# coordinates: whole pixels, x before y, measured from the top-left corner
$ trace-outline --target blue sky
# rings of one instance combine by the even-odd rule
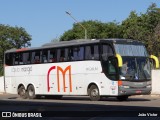
[[[127,18],[131,11],[135,10],[138,13],[145,13],[147,8],[152,3],[156,3],[158,7],[160,7],[159,2],[159,0],[0,0],[0,24],[5,24],[13,26],[23,27],[32,37],[31,46],[33,47],[37,47],[49,42],[53,39],[58,37],[68,30],[71,29],[74,22],[74,20],[65,13],[65,11],[69,11],[78,21],[89,20],[98,20],[104,22],[111,22],[115,20],[118,22],[121,22]]]

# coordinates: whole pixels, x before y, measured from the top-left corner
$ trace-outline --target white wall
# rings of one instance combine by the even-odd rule
[[[158,95],[159,94],[160,96],[160,70],[152,70],[152,90],[151,94],[157,94]]]
[[[0,77],[0,92],[4,92],[4,77],[2,77],[4,76]]]

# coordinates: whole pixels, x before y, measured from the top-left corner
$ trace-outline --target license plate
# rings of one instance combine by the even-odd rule
[[[137,90],[136,93],[141,93],[142,91],[141,90]]]

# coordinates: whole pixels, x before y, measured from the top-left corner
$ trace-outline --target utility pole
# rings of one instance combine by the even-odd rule
[[[72,14],[66,11],[66,15],[67,14],[78,24],[84,29],[85,33],[85,39],[87,39],[87,29],[79,22],[71,15]]]

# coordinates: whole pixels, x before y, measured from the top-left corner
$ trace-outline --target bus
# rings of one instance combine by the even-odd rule
[[[151,90],[151,61],[155,61],[155,67],[158,68],[159,67],[158,58],[154,55],[149,56],[143,43],[135,40],[127,39],[104,39],[90,40],[80,39],[78,40],[66,41],[44,44],[42,47],[32,48],[12,49],[5,52],[4,67],[5,77],[5,89],[6,93],[17,94],[22,98],[26,98],[33,99],[42,96],[60,99],[63,96],[67,95],[75,96],[73,95],[88,96],[93,101],[97,101],[104,97],[116,97],[119,101],[127,100],[129,96],[133,95],[137,95],[150,94]]]

